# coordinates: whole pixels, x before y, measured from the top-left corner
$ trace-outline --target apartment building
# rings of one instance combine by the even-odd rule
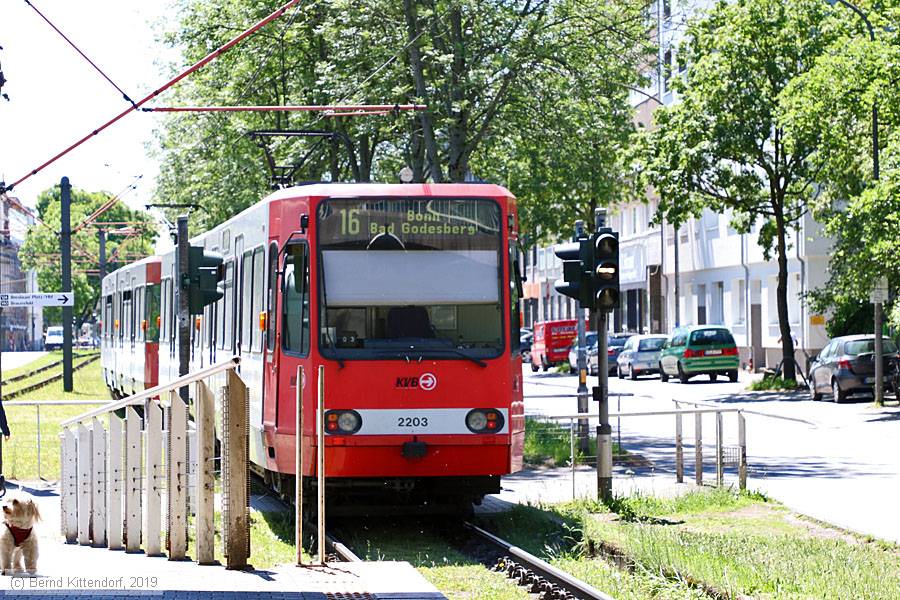
[[[22,271],[19,253],[29,227],[35,223],[34,213],[16,198],[6,193],[0,193],[0,293],[38,292],[36,271]],[[30,307],[0,308],[0,349],[5,351],[18,350],[36,350],[42,347],[43,322],[41,309]]]
[[[657,206],[657,198],[650,192],[645,200],[611,205],[607,224],[620,233],[620,263],[621,303],[610,321],[611,329],[638,332],[669,332],[678,325],[720,324],[731,328],[745,365],[752,359],[754,367],[774,366],[781,360],[781,340],[776,303],[777,269],[776,259],[766,260],[758,243],[758,223],[746,234],[739,234],[730,225],[731,215],[708,211],[682,225],[676,233],[671,225],[652,225]],[[816,354],[827,343],[824,315],[811,314],[803,299],[804,293],[826,283],[830,240],[823,235],[822,228],[807,215],[788,241],[791,254],[788,263],[788,309],[799,365],[806,367],[808,356]],[[655,16],[659,47],[658,61],[648,61],[645,73],[646,87],[630,94],[637,127],[651,127],[654,109],[677,101],[669,82],[687,69],[678,52],[687,19],[713,4],[709,0],[687,1],[660,0],[650,13]],[[574,316],[575,303],[553,291],[553,281],[561,276],[561,265],[550,248],[538,248],[531,251],[528,272],[530,279],[526,291],[526,322]]]

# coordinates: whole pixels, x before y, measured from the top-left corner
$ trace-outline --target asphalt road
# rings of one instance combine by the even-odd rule
[[[673,409],[673,400],[708,402],[726,408],[739,408],[764,414],[747,414],[748,487],[765,493],[801,513],[855,531],[900,543],[900,407],[890,399],[886,408],[874,408],[870,398],[861,397],[845,404],[811,401],[806,393],[745,392],[751,377],[743,372],[738,383],[729,383],[723,378],[714,384],[699,376],[687,384],[663,383],[655,376],[632,381],[610,378],[611,412],[635,412]],[[650,458],[654,471],[674,471],[674,416],[622,418],[619,432],[616,419],[612,418],[613,436],[620,435],[624,448]],[[561,415],[577,412],[576,376],[535,372],[525,369],[525,405],[527,414]],[[714,449],[715,416],[703,416],[704,481],[715,482]],[[694,417],[684,419],[685,480],[694,480]],[[737,444],[737,423],[735,414],[724,414],[724,445]],[[726,474],[726,482],[736,481],[733,468]],[[596,415],[597,405],[591,400],[589,410]],[[588,386],[596,385],[597,377],[588,377]],[[617,392],[634,394],[616,397]]]

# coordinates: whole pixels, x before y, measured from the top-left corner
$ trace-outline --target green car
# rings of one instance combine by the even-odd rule
[[[696,326],[676,329],[661,351],[659,367],[662,381],[666,382],[671,377],[677,377],[683,383],[687,383],[692,376],[706,373],[712,382],[716,380],[718,374],[727,375],[731,382],[736,382],[738,378],[739,358],[737,347],[731,333],[727,328],[719,326]]]

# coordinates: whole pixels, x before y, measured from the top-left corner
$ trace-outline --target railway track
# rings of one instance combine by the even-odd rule
[[[449,537],[454,538],[453,545],[463,553],[471,555],[487,567],[502,573],[542,600],[615,600],[611,596],[557,568],[538,557],[465,520],[458,526],[447,532],[447,523],[441,523],[437,528],[445,530]],[[363,561],[349,547],[341,542],[331,533],[325,533],[327,555],[343,562],[358,562]],[[316,532],[316,523],[304,521],[304,531]],[[293,506],[279,497],[278,500],[286,511],[293,510]]]
[[[493,568],[497,571],[502,572],[532,593],[537,594],[541,600],[614,600],[611,596],[568,574],[543,560],[471,523],[465,522],[462,526],[481,542],[493,548],[499,555]]]
[[[63,372],[61,371],[36,382],[3,394],[4,399],[10,400],[30,392],[41,388],[63,378]],[[79,370],[87,365],[100,359],[100,354],[89,357],[81,362],[76,364],[72,368],[73,372]],[[39,373],[50,369],[48,368],[42,368],[35,371],[28,376]],[[3,386],[8,385],[4,381]],[[57,363],[52,366],[58,366]]]

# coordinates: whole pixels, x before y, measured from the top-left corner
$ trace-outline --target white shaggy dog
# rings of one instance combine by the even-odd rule
[[[35,523],[41,519],[37,506],[31,497],[26,495],[9,495],[3,501],[2,508],[4,520],[4,525],[0,525],[0,565],[3,575],[11,575],[25,571],[32,575],[36,573],[36,568],[38,556],[38,536],[33,530]]]

